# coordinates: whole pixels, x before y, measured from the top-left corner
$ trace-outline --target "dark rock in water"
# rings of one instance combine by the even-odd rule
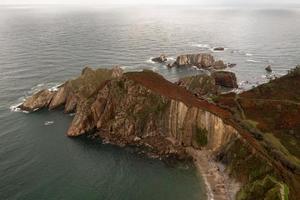
[[[206,69],[213,66],[215,61],[213,56],[209,54],[204,53],[202,54],[193,54],[181,55],[177,57],[176,61],[172,64],[171,63],[170,67],[176,67],[174,66],[181,67],[188,67],[197,66],[195,67]]]
[[[269,65],[264,69],[268,72],[271,73],[272,71],[271,65]]]
[[[232,63],[228,63],[227,66],[231,68],[236,66],[238,64]]]
[[[217,47],[213,48],[213,51],[224,51],[226,49],[223,47]]]
[[[172,64],[173,63],[168,63],[167,66],[168,68],[172,68],[175,67],[174,63]]]
[[[236,76],[233,72],[223,71],[216,71],[212,73],[212,76],[215,80],[216,84],[223,87],[232,88],[238,88],[238,86]]]
[[[221,70],[226,68],[227,67],[226,64],[223,64],[225,63],[221,60],[219,60],[215,62],[213,68],[217,70]]]
[[[160,56],[155,58],[151,59],[153,62],[162,63],[166,62],[167,60],[167,58],[165,54],[161,54]]]

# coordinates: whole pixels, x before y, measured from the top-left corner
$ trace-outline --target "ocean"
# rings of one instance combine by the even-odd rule
[[[109,7],[1,6],[0,11],[0,163],[0,199],[66,199],[153,200],[181,200],[206,199],[205,189],[203,180],[194,167],[185,165],[175,166],[168,166],[161,161],[145,157],[128,148],[120,148],[82,137],[74,139],[66,137],[65,133],[73,116],[63,114],[61,110],[49,112],[45,110],[30,114],[21,112],[15,109],[16,105],[29,95],[45,87],[54,87],[68,79],[76,77],[84,66],[110,68],[115,65],[120,65],[126,71],[135,71],[145,69],[151,69],[161,74],[170,81],[176,81],[181,77],[198,74],[204,71],[193,68],[187,69],[169,69],[164,65],[151,62],[151,58],[165,53],[170,61],[175,60],[177,55],[191,53],[211,53],[218,59],[237,64],[234,68],[227,69],[236,73],[241,91],[267,81],[270,75],[265,70],[266,66],[271,65],[275,76],[281,76],[300,62],[300,8],[273,9],[265,8],[206,8],[194,6]],[[214,52],[213,47],[225,47],[225,52]]]

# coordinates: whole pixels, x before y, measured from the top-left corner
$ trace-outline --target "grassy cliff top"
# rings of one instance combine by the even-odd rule
[[[177,85],[168,81],[162,76],[152,71],[148,70],[145,70],[141,72],[130,72],[123,74],[128,78],[144,86],[155,92],[168,98],[182,102],[188,106],[198,107],[213,113],[225,119],[230,118],[231,113],[214,105],[207,102],[208,101],[201,100],[197,98],[190,92],[184,88]]]

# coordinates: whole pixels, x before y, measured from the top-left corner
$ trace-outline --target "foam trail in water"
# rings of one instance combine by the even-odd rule
[[[147,63],[154,64],[156,62],[152,61],[153,57],[152,57],[145,62]]]
[[[207,50],[211,48],[209,44],[193,44],[195,45],[191,45],[197,47],[204,50]]]
[[[246,60],[246,62],[251,63],[261,63],[261,61],[254,60],[250,59]]]
[[[44,124],[46,126],[48,126],[54,124],[54,121],[45,121]]]

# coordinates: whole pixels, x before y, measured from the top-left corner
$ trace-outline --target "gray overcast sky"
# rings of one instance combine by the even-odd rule
[[[106,5],[115,4],[206,4],[210,5],[214,4],[219,5],[223,5],[246,4],[270,4],[274,5],[285,4],[299,4],[300,0],[0,0],[0,4],[97,4],[101,5],[102,4]]]

